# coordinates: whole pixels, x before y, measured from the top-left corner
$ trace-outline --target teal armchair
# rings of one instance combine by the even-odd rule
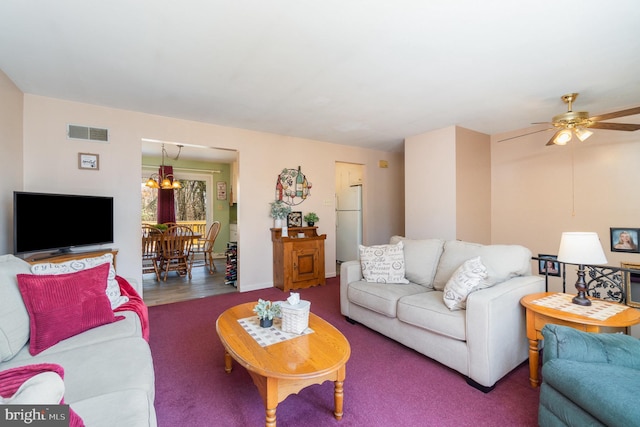
[[[548,324],[543,329],[544,343],[542,377],[538,422],[540,426],[640,426],[640,406],[638,402],[640,395],[640,339],[621,334],[598,334],[588,333],[564,326]]]

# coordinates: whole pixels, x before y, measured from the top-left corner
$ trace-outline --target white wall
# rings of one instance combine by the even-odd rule
[[[0,156],[0,167],[2,171],[0,183],[0,236],[4,236],[0,240],[0,254],[13,253],[13,191],[22,189],[23,183],[23,175],[22,164],[23,160],[22,147],[23,94],[0,69],[0,145],[2,152]]]
[[[140,202],[141,137],[150,138],[239,150],[239,172],[242,188],[238,208],[239,248],[239,289],[243,291],[272,286],[272,255],[269,229],[274,224],[268,213],[269,204],[274,198],[274,189],[277,176],[283,168],[295,168],[299,165],[312,184],[311,195],[297,210],[314,211],[320,216],[319,232],[328,234],[325,249],[327,276],[335,275],[335,221],[334,208],[335,161],[342,161],[366,165],[366,181],[371,183],[371,194],[366,197],[366,211],[371,213],[366,222],[366,233],[372,241],[387,241],[392,234],[400,234],[403,230],[403,157],[401,153],[391,153],[231,128],[30,95],[24,95],[24,189],[28,191],[60,192],[111,195],[115,197],[115,247],[119,248],[118,271],[120,275],[141,279],[140,242],[139,234]],[[66,123],[110,128],[110,143],[104,144],[66,139]],[[100,171],[89,171],[77,169],[77,152],[100,153]],[[377,164],[378,160],[387,160],[391,168],[383,169],[367,166]]]

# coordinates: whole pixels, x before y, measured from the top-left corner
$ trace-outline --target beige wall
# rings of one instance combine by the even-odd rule
[[[365,164],[365,179],[374,193],[366,199],[365,212],[371,213],[366,222],[366,234],[372,242],[387,241],[392,234],[400,234],[403,230],[404,207],[401,191],[404,173],[402,154],[379,151],[218,126],[30,95],[25,95],[24,122],[24,189],[30,191],[59,192],[110,195],[115,197],[115,247],[119,248],[118,269],[121,275],[141,279],[139,224],[140,204],[141,137],[239,150],[239,172],[242,190],[238,206],[239,252],[239,286],[242,291],[272,286],[272,269],[270,232],[273,222],[268,213],[269,203],[273,200],[276,177],[282,169],[300,166],[313,185],[310,198],[299,206],[300,210],[316,212],[322,220],[319,224],[319,231],[326,234],[326,271],[328,276],[335,275],[335,220],[334,209],[335,161]],[[109,128],[111,141],[107,144],[66,139],[67,123]],[[77,170],[77,152],[96,153],[100,155],[100,171]],[[378,160],[387,160],[391,166],[387,169],[366,166],[377,165]]]
[[[492,136],[492,242],[497,243],[519,243],[531,249],[534,254],[557,254],[562,231],[593,231],[598,233],[609,265],[618,266],[621,261],[640,263],[640,254],[610,252],[609,227],[640,227],[640,167],[640,132],[624,132],[597,130],[586,142],[571,142],[565,146],[545,146],[552,133],[535,134],[503,142],[499,140],[525,131]],[[568,280],[570,293],[576,276],[572,274]],[[559,290],[559,279],[554,279],[551,290]]]
[[[491,164],[490,137],[491,136],[456,126],[456,208],[457,212],[456,219],[456,237],[461,240],[486,244],[491,243]]]
[[[0,69],[0,146],[2,150],[0,157],[0,167],[2,171],[0,183],[0,237],[0,254],[11,253],[13,249],[13,191],[22,189],[23,183],[23,174],[22,165],[23,159],[22,146],[23,94]]]
[[[414,239],[433,238],[456,239],[456,213],[455,126],[442,129],[406,138],[405,143],[405,224],[406,236]]]
[[[439,238],[449,240],[457,239],[488,244],[491,238],[491,196],[490,178],[491,177],[490,136],[455,126],[438,130],[407,138],[405,142],[405,217],[406,235],[411,238]]]

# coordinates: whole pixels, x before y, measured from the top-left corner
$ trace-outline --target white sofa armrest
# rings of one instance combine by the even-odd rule
[[[467,342],[469,354],[469,377],[478,383],[487,387],[493,386],[495,382],[513,369],[528,357],[528,342],[526,336],[525,310],[520,303],[520,299],[526,295],[544,291],[544,279],[539,276],[519,276],[485,289],[470,294],[467,301],[466,325],[467,331]]]
[[[349,283],[355,282],[363,279],[360,262],[356,260],[354,261],[349,261],[341,263],[340,272],[340,297],[341,313],[345,316],[349,317],[349,305],[347,292]]]

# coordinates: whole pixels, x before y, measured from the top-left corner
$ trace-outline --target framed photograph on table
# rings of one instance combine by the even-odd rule
[[[611,250],[613,252],[621,252],[640,253],[638,246],[638,237],[640,233],[640,228],[610,228]]]
[[[298,211],[293,211],[295,212],[291,212],[288,214],[287,223],[287,227],[301,227],[302,225],[302,212]]]
[[[99,170],[99,155],[90,153],[78,153],[78,168],[80,169]]]
[[[551,276],[561,276],[561,268],[560,264],[557,260],[557,255],[538,254],[539,274],[543,275],[545,274]]]
[[[623,281],[627,299],[626,304],[629,306],[639,308],[640,306],[640,264],[621,262],[621,267],[632,271],[623,271]]]

